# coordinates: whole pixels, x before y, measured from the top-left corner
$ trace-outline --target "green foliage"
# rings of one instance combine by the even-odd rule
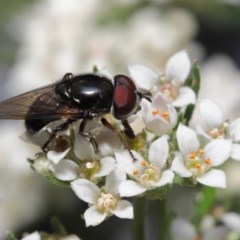
[[[69,188],[70,186],[70,182],[68,181],[62,181],[58,179],[53,175],[51,171],[47,170],[43,170],[40,172],[42,176],[43,176],[47,179],[53,184],[58,186],[59,187],[65,187]]]
[[[57,217],[52,217],[51,221],[51,225],[54,233],[60,236],[66,236],[67,234],[67,232],[65,228]]]
[[[159,199],[160,200],[165,199],[169,191],[170,191],[172,187],[173,186],[169,184],[167,185],[163,186],[165,187],[158,188],[151,190],[147,191],[146,196],[148,199],[153,200]]]
[[[196,199],[195,210],[194,216],[193,219],[193,223],[194,221],[197,227],[199,223],[207,213],[209,213],[213,206],[216,200],[216,188],[212,188],[207,186],[205,186],[201,188],[200,197]]]
[[[7,233],[7,240],[17,240],[17,239],[13,233],[9,231]]]

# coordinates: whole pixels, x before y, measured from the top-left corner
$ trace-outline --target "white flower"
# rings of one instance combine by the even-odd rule
[[[191,67],[191,63],[189,58],[186,52],[184,51],[180,51],[171,57],[168,61],[166,65],[165,76],[163,80],[165,80],[161,83],[160,88],[161,92],[172,102],[173,106],[178,107],[182,107],[192,103],[194,104],[196,101],[196,96],[194,92],[191,88],[183,86],[187,78],[190,73]]]
[[[121,139],[120,138],[118,134],[112,131],[107,129],[104,129],[98,133],[95,138],[98,146],[98,153],[102,155],[103,156],[107,156],[112,155],[119,149],[121,149],[122,145]]]
[[[75,179],[79,176],[93,181],[97,181],[99,177],[100,178],[106,176],[115,169],[115,159],[111,157],[104,157],[99,160],[87,160],[79,162],[79,164],[69,159],[63,159],[56,164],[50,164],[49,169],[53,172],[54,176],[60,180],[65,181],[71,181]]]
[[[221,221],[225,224],[224,225],[228,227],[228,229],[237,233],[239,237],[240,233],[240,214],[233,212],[228,212],[224,213],[221,217]]]
[[[203,127],[199,124],[196,129],[197,133],[203,137],[207,140],[218,139],[230,139],[233,141],[231,157],[236,160],[240,161],[240,147],[239,143],[240,139],[240,118],[235,119],[234,121],[230,122],[225,121],[224,118],[223,112],[220,106],[212,100],[208,99],[203,99],[200,103],[199,107],[201,116],[203,120]]]
[[[181,218],[176,218],[171,224],[170,229],[171,239],[174,240],[190,240],[197,239],[197,234],[196,230],[193,225],[189,222]]]
[[[146,91],[150,91],[154,85],[156,85],[159,81],[159,79],[158,74],[151,69],[145,66],[141,65],[129,65],[128,68],[130,75],[133,79],[137,87],[141,89]]]
[[[73,190],[80,199],[88,203],[89,203],[89,208],[85,211],[84,216],[85,221],[87,226],[95,226],[99,224],[103,221],[108,217],[112,215],[116,215],[117,217],[124,218],[133,218],[133,208],[130,202],[125,200],[121,200],[118,194],[118,187],[120,183],[124,180],[125,176],[119,169],[117,169],[107,176],[106,179],[105,185],[103,189],[101,189],[91,181],[84,179],[78,179],[72,182],[71,186]]]
[[[152,132],[157,135],[161,135],[165,134],[173,129],[177,122],[177,113],[174,107],[167,100],[161,93],[157,93],[152,100],[152,103],[145,99],[142,99],[141,104],[141,111],[143,119],[148,129]]]
[[[184,219],[180,218],[176,218],[172,223],[170,229],[171,240],[190,240],[197,239],[210,240],[214,239],[221,240],[226,240],[228,232],[229,232],[225,226],[212,226],[212,228],[207,230],[200,233],[197,232],[195,227],[188,221]]]
[[[204,148],[200,148],[200,143],[198,138],[196,132],[191,129],[190,128],[180,124],[177,130],[176,136],[180,152],[176,156],[173,161],[172,166],[172,170],[182,177],[191,177],[200,183],[210,186],[215,187],[220,187],[225,188],[226,184],[225,174],[222,170],[214,169],[212,168],[220,165],[230,157],[231,150],[232,148],[232,144],[230,140],[225,140],[221,139],[213,140],[207,144]]]
[[[41,238],[40,234],[36,231],[32,233],[27,235],[20,239],[23,240],[41,240]]]
[[[132,180],[125,180],[120,184],[119,189],[120,196],[124,196],[128,197],[138,195],[144,193],[145,191],[164,186],[173,182],[174,174],[171,170],[167,169],[165,171],[169,148],[168,143],[168,137],[169,136],[165,135],[151,143],[149,148],[148,157],[149,161],[144,160],[138,153],[132,151],[136,159],[135,162],[127,151],[123,152],[119,152],[115,154],[117,162],[121,169],[125,170]]]
[[[53,235],[45,233],[46,237],[46,239],[50,239],[54,238],[64,240],[81,240],[78,236],[74,235],[60,236],[55,235],[57,234],[51,234]],[[20,239],[23,240],[40,240],[42,239],[40,234],[38,234],[40,233],[36,231],[32,233],[24,236],[24,237]]]
[[[115,159],[109,156],[108,157],[104,157],[99,160],[86,160],[82,162],[81,161],[81,165],[78,169],[79,175],[80,177],[88,179],[92,181],[98,181],[98,177],[99,178],[106,176],[112,172],[115,168],[116,164],[115,163]]]
[[[191,67],[191,63],[186,51],[180,51],[171,57],[168,61],[166,65],[165,75],[160,80],[157,73],[151,69],[147,67],[140,65],[135,65],[129,66],[129,71],[134,81],[138,87],[147,91],[155,90],[154,87],[160,88],[160,90],[167,98],[172,103],[174,107],[182,107],[192,103],[194,104],[196,101],[196,96],[193,90],[189,87],[184,86],[186,80],[190,73]]]
[[[62,240],[82,240],[77,236],[72,234],[72,235],[65,236],[60,238]]]
[[[47,152],[47,157],[50,161],[51,163],[49,166],[49,170],[51,170],[54,176],[58,179],[64,181],[70,181],[76,179],[78,174],[78,169],[79,167],[77,163],[71,160],[66,158],[66,156],[70,150],[70,148],[69,148],[62,152],[51,151],[53,150]]]
[[[151,69],[145,66],[141,65],[132,65],[128,67],[131,76],[136,84],[140,89],[144,89],[146,91],[157,90],[153,88],[155,87],[160,88],[160,90],[167,98],[173,105],[175,107],[182,107],[192,103],[194,104],[196,101],[196,96],[193,90],[189,87],[184,86],[186,80],[190,73],[191,69],[191,63],[186,51],[180,51],[171,57],[166,64],[165,75],[160,80],[157,73]]]

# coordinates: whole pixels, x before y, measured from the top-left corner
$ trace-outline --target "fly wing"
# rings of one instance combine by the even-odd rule
[[[0,119],[52,119],[54,120],[62,118],[81,118],[83,112],[77,108],[71,102],[62,99],[56,94],[55,89],[55,84],[51,84],[22,94],[11,98],[4,101],[0,103]]]

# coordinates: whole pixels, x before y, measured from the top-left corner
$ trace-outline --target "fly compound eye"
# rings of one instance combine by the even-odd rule
[[[124,75],[116,75],[114,78],[114,86],[113,107],[113,114],[116,119],[123,120],[127,118],[133,113],[135,112],[138,106],[138,99],[139,97],[137,92],[136,87],[132,80],[128,77]]]

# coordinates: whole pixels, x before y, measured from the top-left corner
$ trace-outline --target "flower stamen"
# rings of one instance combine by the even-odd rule
[[[195,152],[191,152],[187,157],[185,160],[186,167],[196,176],[205,172],[208,171],[211,166],[211,159],[207,158],[204,158],[204,150],[202,149],[200,149]]]
[[[106,193],[102,192],[101,191],[100,196],[97,201],[97,209],[101,212],[105,212],[109,213],[110,211],[116,207],[118,200],[116,197],[109,193]]]

